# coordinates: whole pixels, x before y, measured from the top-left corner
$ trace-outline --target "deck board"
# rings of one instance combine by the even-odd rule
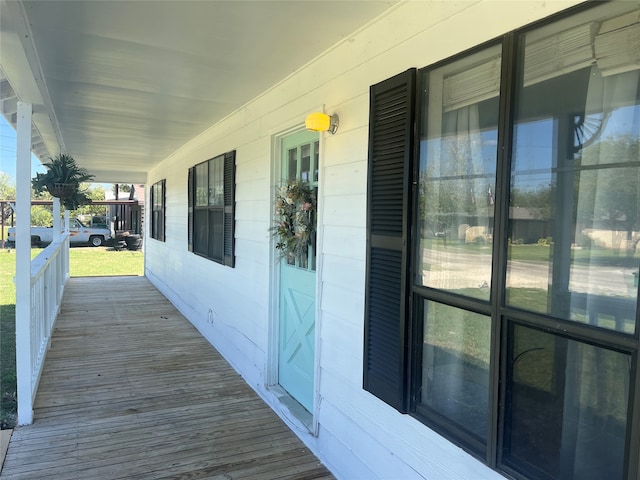
[[[72,479],[292,479],[333,479],[332,475],[195,329],[144,277],[113,277],[109,278],[74,278],[69,281],[46,361],[34,409],[35,424],[14,430],[0,478],[13,480],[41,478]]]

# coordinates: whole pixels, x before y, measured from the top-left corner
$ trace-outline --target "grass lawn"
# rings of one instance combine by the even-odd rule
[[[15,250],[0,250],[0,420],[1,428],[12,428],[15,422],[16,414],[15,328],[15,286],[13,280],[15,273]],[[83,247],[75,247],[70,249],[70,276],[142,275],[143,275],[144,261],[143,253],[139,251],[114,251],[104,247],[95,248]],[[32,249],[32,257],[36,256],[42,249]]]
[[[144,271],[143,259],[143,255],[141,251],[129,251],[127,250],[117,251],[104,247],[93,248],[91,247],[75,247],[70,249],[70,273],[71,277],[88,276],[143,275]]]

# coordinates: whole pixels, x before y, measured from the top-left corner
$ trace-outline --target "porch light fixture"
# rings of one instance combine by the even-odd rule
[[[337,114],[330,115],[319,112],[315,112],[308,115],[305,121],[305,125],[308,130],[317,132],[328,131],[332,134],[335,134],[339,125],[339,118]]]

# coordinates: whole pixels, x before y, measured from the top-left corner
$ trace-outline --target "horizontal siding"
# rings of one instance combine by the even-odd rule
[[[167,178],[167,242],[146,242],[147,274],[264,398],[271,398],[266,386],[272,288],[271,198],[273,194],[272,147],[275,136],[302,126],[306,114],[319,109],[340,114],[340,127],[336,135],[321,135],[319,258],[321,309],[317,329],[321,333],[319,437],[296,432],[341,478],[397,478],[399,471],[404,478],[434,478],[448,480],[503,478],[408,416],[402,416],[362,389],[362,344],[364,292],[369,86],[409,68],[429,65],[579,2],[546,1],[499,2],[475,0],[464,2],[406,2],[398,5],[364,29],[352,34],[315,60],[188,143],[149,173],[149,184]],[[187,168],[205,159],[236,149],[236,269],[226,268],[187,252],[186,207]],[[209,309],[215,312],[215,322],[207,322]]]

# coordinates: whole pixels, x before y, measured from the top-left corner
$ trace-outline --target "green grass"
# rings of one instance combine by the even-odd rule
[[[87,247],[75,247],[70,249],[70,275],[73,277],[86,276],[143,275],[144,271],[143,256],[142,251],[127,251],[129,250],[115,251],[102,247],[95,248]]]
[[[13,280],[15,273],[15,250],[0,250],[0,422],[1,428],[13,428],[16,418],[16,375],[15,352],[15,286]],[[105,248],[74,247],[70,249],[70,275],[75,277],[80,276],[131,275],[143,275],[144,263],[143,253],[139,251],[115,251]],[[32,257],[36,256],[42,249],[32,249]]]

